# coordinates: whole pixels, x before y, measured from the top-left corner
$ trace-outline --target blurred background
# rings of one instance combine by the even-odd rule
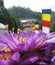
[[[36,1],[32,0],[27,0],[29,1],[25,0],[0,0],[0,31],[1,35],[6,29],[6,31],[10,31],[10,30],[16,33],[18,32],[16,31],[28,31],[28,30],[32,31],[32,28],[35,22],[38,21],[39,22],[40,28],[39,27],[40,31],[42,28],[42,24],[41,26],[42,22],[42,9],[46,9],[50,8],[52,10],[51,17],[52,15],[51,20],[51,26],[50,30],[51,32],[55,32],[55,1],[53,0],[54,1],[50,0],[52,1],[48,0],[44,1],[46,0],[34,0]]]

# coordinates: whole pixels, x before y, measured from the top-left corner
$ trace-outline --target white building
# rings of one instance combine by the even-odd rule
[[[24,20],[19,20],[23,23],[30,22],[34,21],[34,22],[38,19],[22,19]]]
[[[4,29],[5,27],[5,25],[1,23],[0,24],[0,29]]]

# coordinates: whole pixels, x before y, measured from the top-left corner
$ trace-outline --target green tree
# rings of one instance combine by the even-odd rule
[[[51,32],[55,32],[55,21],[51,23]]]
[[[14,28],[14,32],[17,33],[17,29],[21,29],[22,31],[23,28],[23,26],[20,20],[19,22],[19,19],[17,19],[13,16],[10,17],[11,19],[9,23],[9,27],[8,25],[9,28],[7,29],[12,30],[12,28]]]
[[[22,19],[27,19],[34,18],[39,20],[40,22],[41,20],[41,14],[42,13],[33,11],[29,8],[19,7],[12,6],[14,7],[8,9],[8,10],[10,13],[11,14],[17,18]]]
[[[7,23],[9,25],[8,28],[9,31],[12,30],[13,27],[15,29],[15,33],[17,33],[17,29],[20,28],[21,30],[22,26],[22,25],[20,21],[18,20],[13,16],[12,16],[6,8],[2,8],[1,11],[2,9],[2,15],[0,17],[0,23],[2,23],[6,25]]]

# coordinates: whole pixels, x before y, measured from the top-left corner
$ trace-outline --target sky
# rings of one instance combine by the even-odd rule
[[[19,6],[27,8],[30,8],[31,10],[41,12],[43,8],[44,9],[52,9],[52,11],[55,11],[55,0],[4,0],[4,6],[7,8],[11,7],[15,5],[15,6]]]

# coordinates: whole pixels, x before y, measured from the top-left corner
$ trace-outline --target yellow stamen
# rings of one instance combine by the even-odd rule
[[[6,60],[10,60],[11,56],[10,52],[9,54],[5,53],[5,58]]]
[[[20,36],[19,42],[21,43],[23,40],[22,36],[21,38]]]
[[[44,39],[41,39],[39,43],[36,45],[37,47],[41,45],[46,39],[47,38],[42,38]]]
[[[2,51],[9,52],[11,51],[9,48],[5,47],[2,49]]]
[[[26,38],[23,38],[23,41],[26,46]]]
[[[55,53],[55,50],[53,50],[52,53]]]
[[[0,60],[4,60],[4,56],[3,58],[2,54],[0,54]]]

